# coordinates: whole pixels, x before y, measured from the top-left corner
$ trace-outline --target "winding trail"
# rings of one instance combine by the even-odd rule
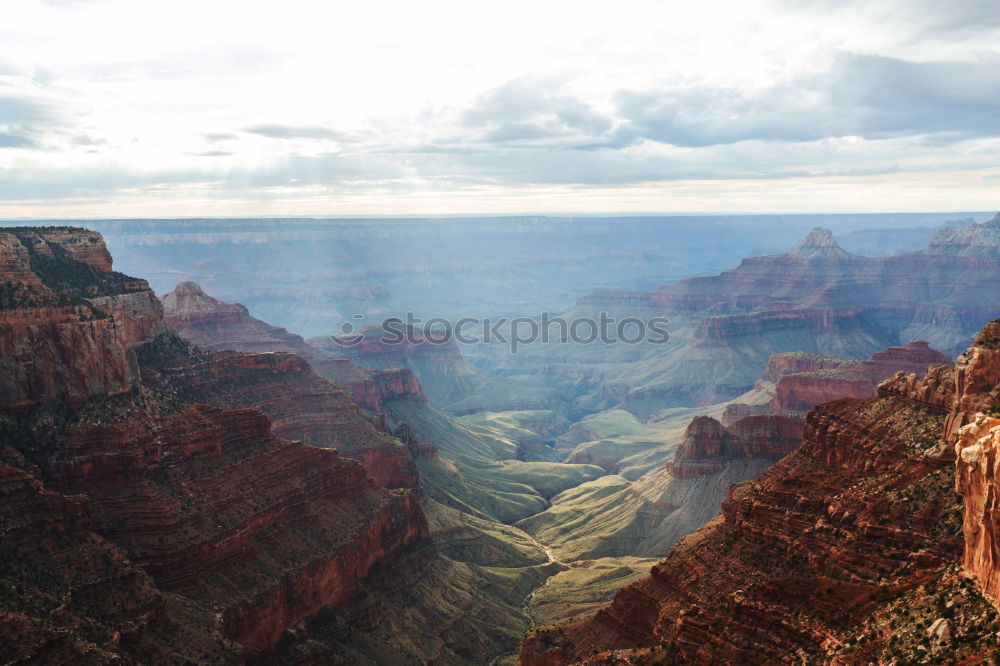
[[[526,598],[522,608],[524,614],[529,620],[531,630],[538,626],[530,611],[529,606],[537,593],[549,585],[551,581],[559,572],[559,571],[547,577],[543,584],[533,590]],[[555,558],[550,547],[540,542],[532,535],[526,533],[533,543],[537,547],[544,551],[547,557],[546,565],[555,563],[566,566],[565,563]]]
[[[548,586],[554,577],[560,571],[556,571],[555,573],[547,577],[545,581],[539,586],[534,589],[525,599],[522,609],[523,614],[527,617],[530,623],[529,631],[538,626],[530,612],[529,607],[531,603],[538,591]],[[547,561],[539,566],[543,566],[556,563],[566,566],[566,563],[556,559],[553,554],[551,548],[537,540],[534,536],[525,532],[535,546],[542,550],[547,555]],[[516,652],[512,653],[504,653],[496,656],[489,662],[489,666],[496,666],[505,658],[509,656],[517,656]]]

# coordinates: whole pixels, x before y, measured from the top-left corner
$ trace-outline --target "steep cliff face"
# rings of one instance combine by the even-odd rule
[[[21,413],[48,399],[60,398],[78,407],[92,395],[120,395],[132,390],[137,372],[126,345],[139,340],[142,333],[156,327],[145,322],[133,324],[125,315],[126,303],[155,320],[158,314],[155,298],[145,282],[111,272],[111,259],[98,234],[73,229],[35,230],[17,228],[0,234],[0,344],[4,351],[0,364],[0,401],[7,409]]]
[[[261,410],[271,419],[275,434],[325,448],[336,448],[345,456],[359,460],[378,483],[389,488],[417,486],[417,472],[408,449],[386,433],[384,424],[367,419],[358,412],[357,406],[380,413],[383,400],[406,396],[420,401],[424,397],[415,376],[407,370],[365,371],[346,360],[310,346],[301,337],[250,316],[243,305],[225,303],[205,294],[195,282],[185,282],[162,298],[167,320],[184,339],[210,349],[268,353],[240,354],[230,351],[214,353],[205,359],[188,359],[184,353],[165,353],[172,343],[164,338],[145,351],[157,380],[166,383],[186,400],[228,407],[250,407]]]
[[[990,258],[995,257],[996,250],[1000,245],[1000,212],[994,218],[983,224],[965,227],[945,228],[938,231],[922,254],[937,255]]]
[[[161,298],[167,322],[180,336],[200,346],[212,349],[263,352],[273,351],[308,352],[308,347],[301,337],[252,317],[245,306],[237,303],[227,303],[208,296],[196,282],[186,281],[179,284]]]
[[[992,490],[992,443],[1000,420],[964,415],[963,409],[978,409],[993,400],[1000,377],[990,347],[1000,326],[990,325],[954,369],[933,365],[923,378],[901,372],[880,386],[878,396],[872,400],[845,399],[823,404],[808,413],[802,447],[781,460],[757,480],[734,487],[723,505],[723,516],[681,541],[647,578],[625,588],[591,620],[540,630],[523,641],[522,664],[611,663],[783,663],[793,661],[849,663],[921,662],[977,663],[1000,646],[995,610],[956,568],[962,560],[988,598],[995,598]],[[957,434],[958,460],[942,439],[950,435],[949,423],[966,424]],[[724,438],[718,427],[705,428],[711,450]],[[964,530],[961,498],[954,493],[956,464],[958,489],[965,495]]]
[[[873,354],[871,358],[860,362],[842,361],[840,365],[782,374],[776,382],[774,398],[769,405],[777,411],[805,411],[816,405],[842,397],[873,398],[879,383],[897,372],[915,373],[921,376],[930,365],[950,365],[951,359],[933,349],[924,341],[914,341],[905,346],[893,347]]]
[[[1000,606],[1000,543],[997,538],[997,531],[1000,526],[1000,512],[997,508],[995,499],[998,485],[997,472],[997,451],[1000,444],[1000,418],[981,416],[974,421],[962,427],[955,448],[958,454],[956,488],[964,497],[964,524],[965,546],[963,564],[976,578],[985,594],[995,606]]]
[[[794,416],[773,414],[748,416],[727,428],[713,418],[704,416],[693,419],[687,429],[684,440],[677,449],[673,459],[666,467],[670,475],[679,478],[691,478],[721,472],[727,459],[738,458],[767,458],[776,460],[799,447],[802,441],[802,420]]]
[[[308,344],[299,336],[251,316],[243,305],[223,302],[206,294],[198,284],[188,281],[179,284],[162,298],[166,320],[181,337],[197,345],[211,349],[256,352],[288,352],[296,354],[307,360],[314,370],[323,376],[336,382],[349,392],[358,406],[374,412],[382,412],[382,400],[407,397],[418,400],[425,399],[415,375],[408,369],[401,367],[379,370],[367,370],[352,363],[335,348],[327,350]]]
[[[138,425],[135,421],[111,425],[81,424],[68,429],[58,456],[48,464],[53,485],[62,492],[87,495],[98,532],[120,545],[163,589],[193,597],[223,609],[222,633],[252,652],[273,649],[284,631],[323,606],[348,604],[370,573],[428,537],[427,527],[414,492],[389,493],[377,487],[358,464],[338,457],[336,453],[274,437],[263,414],[252,410],[229,411],[197,405]]]
[[[366,419],[358,410],[350,395],[337,385],[318,375],[302,357],[287,353],[201,352],[176,339],[164,337],[138,349],[146,382],[187,402],[205,403],[229,409],[246,408],[257,409],[267,416],[276,435],[324,448],[335,448],[344,456],[358,460],[379,485],[390,488],[417,486],[417,472],[408,448],[387,433],[379,421]]]
[[[4,288],[0,324],[4,391],[0,398],[0,492],[4,508],[4,590],[0,597],[5,638],[4,655],[12,659],[58,660],[235,661],[248,654],[284,652],[308,638],[288,631],[321,611],[349,609],[384,569],[404,560],[408,571],[418,574],[434,554],[418,490],[387,490],[376,484],[359,463],[327,450],[276,437],[264,412],[232,407],[259,401],[288,433],[374,448],[392,445],[410,465],[388,474],[408,486],[416,482],[407,448],[365,423],[345,392],[313,373],[302,360],[290,355],[223,354],[196,350],[166,333],[157,302],[143,282],[114,273],[100,238],[81,230],[18,230],[0,235]],[[194,398],[225,403],[225,408],[188,404]],[[326,644],[327,658],[337,658],[336,642]]]
[[[965,547],[963,564],[976,578],[985,594],[995,606],[1000,606],[1000,540],[997,536],[1000,525],[1000,508],[996,505],[1000,481],[998,477],[997,454],[1000,443],[1000,421],[997,406],[1000,402],[1000,322],[994,321],[985,328],[971,348],[959,360],[956,367],[956,397],[949,420],[949,435],[954,443],[957,471],[956,487],[964,501],[964,525]]]
[[[80,495],[67,495],[47,489],[38,476],[38,471],[11,446],[0,446],[0,504],[4,513],[3,536],[0,547],[3,565],[0,569],[0,625],[5,638],[0,647],[0,658],[9,663],[70,663],[80,661],[99,663],[112,661],[120,646],[157,633],[167,612],[165,599],[146,572],[132,563],[122,551],[95,531],[88,498]],[[212,634],[209,627],[190,627],[191,643],[205,641]],[[144,648],[147,658],[166,657],[154,640],[148,640]],[[216,656],[225,657],[227,650]]]
[[[383,412],[383,401],[406,398],[421,402],[427,401],[416,375],[408,368],[396,368],[379,370],[363,369],[345,358],[322,358],[310,357],[310,364],[322,375],[337,382],[347,390],[359,406],[374,412]]]
[[[24,413],[43,401],[55,398],[62,399],[74,406],[81,406],[92,394],[118,395],[132,391],[137,372],[133,361],[128,355],[121,332],[110,318],[100,316],[99,312],[87,306],[70,306],[7,310],[0,311],[0,343],[4,351],[0,364],[0,399],[5,407],[13,412]]]
[[[879,383],[898,372],[913,373],[922,376],[928,367],[935,365],[951,365],[950,359],[932,348],[924,341],[913,341],[904,346],[892,347],[875,353],[868,359],[861,361],[843,360],[805,352],[793,352],[773,355],[769,360],[761,377],[755,384],[753,390],[727,407],[723,422],[731,423],[746,415],[772,412],[803,413],[815,405],[840,398],[849,397],[865,399],[875,397]]]
[[[827,231],[814,231],[796,250],[778,255],[746,258],[739,266],[715,276],[685,279],[652,292],[604,292],[581,299],[569,316],[595,316],[599,310],[625,316],[669,317],[670,342],[665,345],[640,345],[628,350],[605,349],[600,355],[585,347],[528,349],[516,359],[519,366],[543,368],[552,381],[586,408],[623,407],[644,419],[667,407],[702,406],[734,399],[750,389],[772,355],[799,350],[835,358],[863,359],[884,348],[921,338],[951,358],[962,351],[983,322],[995,317],[1000,303],[990,285],[1000,278],[1000,248],[994,222],[942,233],[939,242],[920,252],[881,258],[854,256],[840,249]],[[860,378],[855,391],[861,397]],[[595,371],[599,377],[587,379]]]

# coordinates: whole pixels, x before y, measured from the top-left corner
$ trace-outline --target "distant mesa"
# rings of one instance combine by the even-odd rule
[[[791,253],[797,257],[808,258],[820,257],[824,258],[847,257],[853,256],[838,245],[831,230],[824,228],[816,227],[804,238],[796,249]]]

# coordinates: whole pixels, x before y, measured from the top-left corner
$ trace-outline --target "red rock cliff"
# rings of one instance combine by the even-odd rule
[[[4,661],[81,662],[237,662],[251,653],[273,654],[310,638],[288,631],[320,610],[349,610],[370,580],[403,559],[412,572],[433,555],[418,489],[387,490],[376,484],[361,465],[332,451],[277,437],[262,411],[187,404],[183,396],[197,394],[221,402],[260,402],[281,421],[280,428],[310,436],[396,442],[364,424],[346,394],[311,371],[302,360],[290,355],[220,355],[195,349],[159,330],[158,312],[144,282],[114,273],[100,238],[86,231],[18,229],[0,235],[0,267],[4,279],[0,302],[0,380],[0,499],[3,509],[0,621],[5,637],[0,653]],[[309,407],[304,418],[293,415],[292,405]],[[327,644],[328,655],[336,656],[336,644]]]
[[[136,378],[136,368],[126,349],[128,326],[81,297],[86,295],[107,299],[120,298],[147,290],[144,282],[129,282],[110,275],[110,258],[99,236],[90,232],[81,232],[78,241],[73,241],[71,232],[38,232],[17,230],[0,233],[0,346],[4,352],[0,360],[0,407],[21,413],[48,399],[60,398],[78,407],[92,395],[118,395],[131,391]]]
[[[190,402],[201,402],[227,408],[255,408],[269,416],[275,434],[325,448],[336,448],[342,455],[359,460],[378,484],[388,488],[415,487],[418,481],[416,469],[408,448],[365,418],[347,393],[337,385],[318,375],[304,359],[289,353],[254,354],[237,352],[205,352],[202,358],[190,359],[157,355],[157,348],[170,345],[165,338],[142,349],[141,358],[158,357],[144,365],[148,381]]]
[[[673,476],[679,478],[691,478],[721,472],[725,459],[747,457],[759,457],[777,459],[795,450],[801,444],[803,431],[801,419],[790,415],[751,415],[726,428],[712,417],[703,416],[697,417],[688,425],[683,442],[676,451],[673,460],[667,464],[667,470]]]
[[[954,442],[957,469],[956,488],[963,497],[965,546],[963,564],[971,572],[994,605],[1000,606],[1000,510],[997,504],[1000,490],[1000,474],[998,468],[998,451],[1000,447],[1000,416],[996,407],[1000,402],[1000,321],[994,321],[986,327],[966,354],[960,357],[956,367],[955,400],[949,420],[949,434]]]
[[[962,554],[961,505],[953,491],[954,463],[941,454],[940,440],[952,401],[938,400],[941,393],[954,396],[946,377],[954,371],[937,365],[922,380],[902,374],[886,382],[873,400],[844,399],[816,407],[807,417],[802,447],[778,462],[758,480],[732,488],[721,517],[680,542],[647,578],[622,589],[609,606],[589,620],[541,630],[524,639],[521,664],[613,663],[760,664],[795,662],[888,663],[894,658],[919,660],[930,650],[948,663],[975,663],[997,644],[977,640],[924,645],[926,625],[916,625],[914,612],[930,603],[931,613],[938,589],[945,600],[961,582],[952,571]],[[997,615],[964,592],[969,607],[943,621],[955,635],[981,636],[979,622]],[[968,370],[964,386],[989,384],[988,375]],[[969,566],[967,511],[965,558]]]
[[[915,373],[922,376],[928,367],[934,365],[950,365],[950,359],[932,348],[924,341],[913,341],[905,346],[888,348],[863,361],[839,361],[839,365],[830,362],[819,368],[785,373],[777,379],[774,398],[769,405],[773,408],[782,411],[805,411],[818,404],[843,397],[864,398],[874,397],[879,383],[897,372]]]
[[[352,395],[359,407],[377,412],[382,411],[382,400],[403,397],[425,400],[415,375],[407,369],[365,370],[337,353],[337,349],[321,349],[307,343],[299,336],[250,316],[244,305],[227,303],[207,295],[195,282],[183,282],[162,298],[166,320],[183,338],[201,346],[213,349],[258,352],[293,352],[306,359],[319,374],[340,384]]]

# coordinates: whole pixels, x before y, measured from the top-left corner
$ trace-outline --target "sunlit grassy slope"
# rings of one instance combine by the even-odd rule
[[[609,603],[617,590],[631,582],[648,574],[651,566],[660,560],[655,558],[621,557],[578,561],[553,576],[532,595],[527,606],[527,611],[536,625],[551,624],[564,620],[578,618],[592,614]]]
[[[508,523],[513,522],[544,510],[549,504],[547,498],[605,473],[601,468],[591,465],[570,465],[547,462],[523,462],[516,460],[518,446],[514,441],[496,436],[487,431],[461,423],[429,406],[406,399],[387,401],[386,407],[394,426],[403,421],[408,424],[419,442],[434,442],[439,454],[435,459],[422,458],[417,460],[422,485],[428,496],[448,506]]]

